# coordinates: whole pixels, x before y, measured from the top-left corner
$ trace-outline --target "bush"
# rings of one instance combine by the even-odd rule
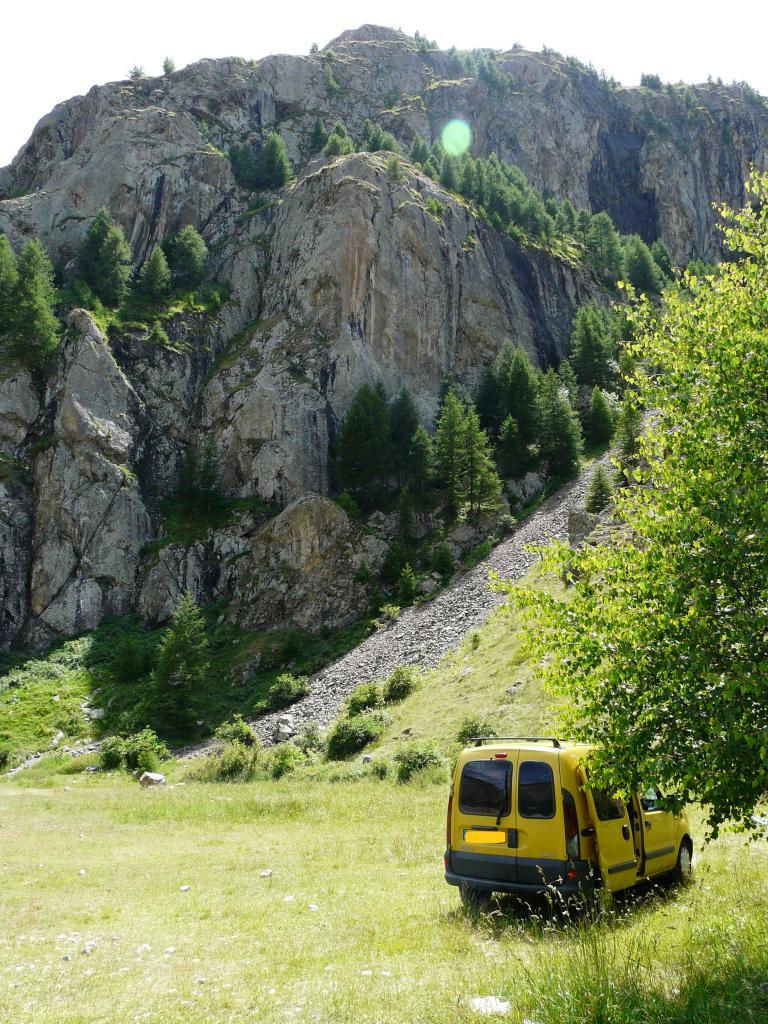
[[[270,771],[273,778],[278,779],[290,773],[303,764],[305,760],[304,754],[299,747],[292,743],[283,743],[272,749],[271,756],[271,766]]]
[[[402,749],[395,755],[395,760],[398,764],[397,771],[398,782],[404,783],[409,781],[415,773],[429,767],[444,765],[443,757],[432,741],[421,743],[413,743]]]
[[[240,714],[235,714],[232,721],[222,723],[215,731],[215,738],[228,743],[239,743],[247,747],[256,747],[261,745],[256,733]]]
[[[131,735],[124,741],[123,756],[126,769],[133,772],[157,771],[161,761],[169,757],[170,753],[167,747],[151,728],[145,728],[141,732]]]
[[[125,742],[120,736],[110,736],[103,741],[99,749],[99,765],[102,770],[107,771],[119,769],[123,766],[125,751]]]
[[[204,759],[190,773],[192,778],[204,782],[249,782],[256,776],[262,756],[261,746],[248,747],[239,742],[228,742],[220,752]]]
[[[307,755],[314,753],[320,753],[324,752],[326,744],[325,738],[316,722],[310,722],[305,730],[293,741],[297,747]]]
[[[143,638],[134,634],[128,634],[117,642],[111,664],[111,672],[116,681],[123,684],[129,684],[147,675],[153,667],[154,653],[154,645]]]
[[[375,682],[370,682],[359,685],[350,695],[347,700],[346,705],[348,714],[352,717],[370,709],[378,707],[382,702],[382,693],[379,684]]]
[[[11,760],[12,754],[11,748],[5,744],[0,744],[0,770],[5,770],[9,765]]]
[[[457,740],[463,746],[467,746],[472,739],[483,736],[492,737],[497,735],[495,728],[488,721],[477,715],[471,715],[464,718],[457,734]]]
[[[399,579],[399,599],[404,604],[409,604],[413,602],[419,593],[416,576],[410,564],[406,564],[401,571]]]
[[[379,610],[379,617],[376,621],[377,626],[382,627],[386,625],[390,625],[398,619],[401,609],[397,604],[383,604]]]
[[[377,778],[381,780],[387,778],[390,772],[390,763],[382,759],[380,760],[376,760],[371,763],[371,773]]]
[[[433,549],[431,557],[431,567],[433,571],[438,573],[444,577],[448,577],[453,573],[454,565],[454,559],[448,546],[444,543],[438,545]]]
[[[384,729],[384,722],[379,715],[367,714],[337,720],[328,735],[327,755],[330,760],[342,760],[360,751],[366,746],[380,737]]]
[[[343,490],[336,502],[351,519],[359,519],[360,515],[359,507],[357,503],[347,490]]]
[[[277,710],[288,706],[294,703],[309,692],[309,682],[306,676],[296,677],[289,673],[282,673],[268,691],[268,703],[270,708]]]
[[[400,702],[409,696],[418,686],[421,678],[419,670],[412,666],[400,666],[393,671],[384,683],[382,694],[382,699],[385,704]]]

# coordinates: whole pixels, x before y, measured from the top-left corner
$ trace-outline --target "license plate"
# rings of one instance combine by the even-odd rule
[[[464,842],[472,844],[495,845],[502,845],[506,843],[507,836],[505,831],[478,829],[467,828],[463,830],[463,836]]]

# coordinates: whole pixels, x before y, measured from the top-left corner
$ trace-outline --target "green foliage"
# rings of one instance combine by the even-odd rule
[[[550,370],[543,377],[539,395],[541,431],[539,443],[540,455],[547,465],[550,474],[556,476],[569,475],[576,471],[583,444],[579,420],[568,399],[562,394],[556,374]]]
[[[262,148],[257,166],[257,187],[272,189],[279,189],[290,181],[292,173],[283,138],[276,132],[272,130]]]
[[[768,432],[768,408],[763,387],[768,376],[766,297],[768,290],[768,176],[754,173],[748,185],[755,202],[739,212],[726,212],[726,240],[738,258],[723,264],[718,279],[689,280],[685,289],[669,291],[660,313],[645,299],[633,311],[637,354],[655,373],[637,378],[640,402],[655,412],[640,442],[643,486],[617,491],[614,513],[629,525],[636,543],[604,544],[571,552],[560,549],[550,553],[547,565],[559,573],[565,564],[574,582],[567,602],[520,591],[515,598],[529,613],[532,653],[546,658],[545,677],[565,698],[566,731],[599,743],[591,777],[613,791],[630,790],[651,781],[681,802],[701,801],[714,831],[727,819],[740,820],[748,831],[761,827],[752,815],[765,793],[768,758],[768,612],[765,443]]]
[[[400,159],[394,154],[387,161],[386,169],[387,175],[391,181],[401,183],[405,180],[405,176]]]
[[[598,275],[604,278],[617,275],[622,265],[622,251],[620,238],[610,217],[606,212],[602,211],[591,217],[586,238],[586,247],[588,258]]]
[[[192,729],[196,715],[195,705],[206,678],[209,665],[209,646],[204,619],[191,594],[186,591],[175,609],[173,622],[164,632],[158,645],[156,664],[152,674],[152,694],[148,720],[161,734],[172,737],[185,735]]]
[[[227,743],[237,743],[247,747],[260,747],[260,741],[255,731],[240,714],[235,714],[232,719],[224,722],[216,728],[214,735],[217,739]]]
[[[468,408],[464,418],[462,444],[462,494],[469,516],[477,517],[482,510],[498,507],[501,491],[501,483],[492,458],[491,447],[487,434],[481,427],[478,415],[474,408]]]
[[[273,779],[279,779],[291,773],[305,763],[306,759],[304,752],[295,744],[291,742],[283,742],[270,750],[270,773]]]
[[[456,737],[459,744],[463,747],[468,746],[471,740],[481,737],[495,737],[497,734],[495,727],[486,719],[479,715],[474,714],[465,717],[462,721]]]
[[[163,61],[162,67],[164,76],[168,76],[174,73],[176,69],[175,61],[170,57],[166,56]]]
[[[602,466],[598,466],[594,473],[585,497],[585,510],[590,513],[598,514],[608,508],[611,502],[613,490],[608,474]]]
[[[259,743],[247,745],[236,740],[229,740],[222,750],[205,758],[194,766],[188,777],[196,781],[211,783],[241,783],[250,782],[260,774],[264,754]]]
[[[384,723],[379,715],[372,714],[366,714],[345,718],[339,718],[329,732],[327,744],[327,756],[329,760],[342,760],[362,750],[366,746],[380,737],[384,730]]]
[[[187,225],[177,234],[169,236],[163,240],[162,247],[167,259],[173,284],[177,287],[194,288],[201,283],[206,273],[208,258],[208,249],[201,236],[193,226]]]
[[[664,87],[659,74],[642,73],[640,77],[640,86],[655,91],[659,91]]]
[[[95,294],[107,307],[118,307],[126,297],[131,270],[131,252],[121,228],[114,223],[106,208],[102,207],[96,214],[87,230],[78,252],[77,264],[79,276],[90,286]]]
[[[142,268],[138,280],[138,292],[151,301],[158,301],[168,294],[171,280],[171,272],[166,258],[161,246],[156,246],[151,255]]]
[[[128,75],[129,79],[134,82],[139,81],[145,76],[145,72],[143,66],[137,65],[133,65],[129,70]]]
[[[353,717],[369,710],[379,707],[382,702],[382,690],[379,684],[375,682],[362,683],[352,691],[346,702],[346,709],[348,716]]]
[[[458,511],[462,497],[462,452],[464,413],[464,407],[454,391],[449,391],[445,397],[436,430],[434,444],[436,472],[447,496],[449,505],[454,512]]]
[[[432,552],[430,560],[430,564],[433,571],[438,573],[445,578],[452,576],[454,565],[454,561],[452,553],[444,542],[435,546]]]
[[[276,681],[270,688],[268,694],[268,703],[271,708],[277,710],[291,705],[309,693],[309,682],[306,676],[296,677],[290,673],[283,673],[277,677]]]
[[[168,748],[151,728],[145,728],[141,732],[128,736],[123,742],[123,764],[127,771],[141,773],[146,771],[153,772],[158,770],[161,761],[167,759],[170,755]]]
[[[423,425],[419,424],[412,435],[408,451],[406,466],[406,477],[408,484],[416,494],[423,496],[432,477],[434,458],[432,440]]]
[[[663,277],[646,243],[638,235],[630,235],[624,242],[623,265],[623,272],[625,277],[638,292],[654,294],[659,294],[663,287]]]
[[[117,640],[110,668],[113,676],[118,683],[131,685],[147,676],[153,667],[155,655],[155,644],[152,640],[137,633],[126,633]]]
[[[321,152],[323,150],[328,140],[328,134],[323,121],[318,115],[314,123],[312,133],[310,137],[310,154]]]
[[[574,321],[571,337],[571,361],[577,379],[581,384],[594,385],[604,385],[609,382],[611,374],[609,361],[613,354],[613,347],[606,314],[593,303],[588,303],[578,308]]]
[[[339,496],[336,503],[341,507],[350,518],[359,519],[360,515],[360,510],[357,503],[347,490],[344,490]]]
[[[383,151],[390,151],[395,154],[401,153],[401,148],[391,133],[382,129],[379,124],[366,118],[363,125],[363,148],[368,151],[372,152]]]
[[[653,259],[658,269],[664,278],[668,280],[673,277],[673,268],[670,254],[662,239],[656,239],[650,247],[650,251]]]
[[[398,483],[401,487],[408,482],[414,434],[420,425],[418,413],[409,391],[404,387],[389,405],[389,425],[388,430],[391,459],[397,478]]]
[[[620,408],[616,423],[616,445],[620,466],[624,469],[633,466],[636,461],[640,445],[640,434],[642,423],[642,415],[640,410],[634,402],[626,399]]]
[[[17,261],[5,235],[0,235],[0,354],[5,354],[31,370],[41,372],[45,371],[58,345],[60,328],[54,313],[55,295],[52,266],[49,257],[38,240],[34,239],[26,243]]]
[[[416,135],[409,151],[409,158],[412,163],[419,165],[423,165],[429,158],[429,148],[423,138],[418,134]]]
[[[382,694],[382,700],[384,704],[399,703],[411,695],[419,687],[421,680],[421,674],[415,666],[399,666],[388,676],[383,685]]]
[[[200,458],[194,448],[189,448],[184,456],[174,490],[164,504],[164,526],[171,538],[188,544],[200,538],[210,529],[222,526],[229,518],[231,511],[230,503],[221,490],[212,439],[208,438]]]
[[[99,765],[102,770],[107,771],[117,770],[123,767],[125,755],[125,743],[124,739],[118,736],[110,736],[103,740],[99,749]]]
[[[586,420],[586,435],[589,442],[597,445],[607,443],[613,437],[614,425],[613,412],[603,391],[595,386],[592,391],[589,409]]]
[[[398,596],[401,604],[406,605],[410,604],[415,600],[419,593],[417,579],[415,574],[410,564],[406,563],[400,571]]]
[[[529,447],[536,441],[539,429],[538,391],[540,384],[540,373],[532,364],[528,355],[522,347],[507,340],[503,345],[495,361],[485,372],[477,397],[476,403],[481,422],[493,439],[498,438],[508,417],[512,417],[516,425],[517,433],[508,425],[505,446],[505,459],[510,463],[515,463],[518,472],[513,475],[523,475],[531,463]]]
[[[394,759],[397,764],[397,780],[401,783],[408,783],[416,773],[431,767],[441,767],[444,763],[444,759],[436,745],[431,740],[418,743],[414,742],[405,746],[397,752]]]
[[[344,420],[336,442],[336,471],[339,484],[350,492],[362,507],[370,507],[381,490],[389,469],[389,412],[383,388],[364,384],[356,394]]]
[[[323,150],[324,155],[329,156],[345,155],[355,151],[354,145],[343,122],[336,122],[326,143]]]

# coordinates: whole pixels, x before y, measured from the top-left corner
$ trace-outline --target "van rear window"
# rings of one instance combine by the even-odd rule
[[[552,818],[555,814],[555,797],[553,771],[549,764],[537,761],[523,761],[519,767],[518,780],[518,810],[521,817],[544,819]]]
[[[504,760],[472,760],[465,764],[462,772],[459,795],[459,808],[462,813],[495,816],[506,816],[510,810],[512,765]]]

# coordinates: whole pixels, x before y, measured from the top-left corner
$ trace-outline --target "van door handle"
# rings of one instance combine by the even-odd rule
[[[622,827],[622,835],[625,840],[630,840],[630,831],[628,825],[624,824]]]
[[[650,829],[652,827],[652,823],[649,819],[645,819],[645,825],[646,829]]]
[[[596,828],[593,826],[590,826],[582,828],[581,833],[581,837],[591,837],[596,835]]]

